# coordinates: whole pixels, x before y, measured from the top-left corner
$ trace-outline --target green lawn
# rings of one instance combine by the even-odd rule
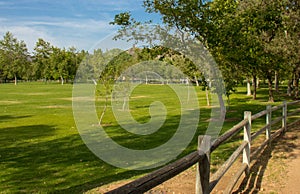
[[[62,85],[55,83],[48,84],[42,83],[21,83],[16,86],[9,84],[0,84],[0,192],[7,193],[14,193],[18,192],[33,193],[58,192],[65,193],[81,193],[92,188],[118,180],[130,178],[146,173],[146,171],[129,171],[117,168],[107,164],[92,154],[82,141],[74,123],[72,109],[72,85]],[[146,122],[150,119],[148,108],[151,103],[151,99],[159,99],[167,104],[169,113],[167,117],[167,121],[160,130],[146,137],[131,134],[120,128],[113,117],[112,111],[108,109],[103,121],[106,130],[115,141],[122,145],[136,149],[148,149],[159,145],[171,138],[175,131],[180,117],[178,110],[173,106],[179,102],[176,98],[168,99],[172,93],[167,86],[157,85],[146,85],[137,87],[133,92],[130,106],[136,108],[132,110],[133,117],[141,123]],[[224,125],[223,133],[243,118],[243,111],[248,110],[256,113],[264,109],[267,104],[266,89],[259,89],[258,100],[254,101],[245,95],[245,87],[238,88],[238,93],[231,95],[231,104],[227,116],[227,121]],[[204,133],[209,121],[210,109],[205,106],[205,93],[197,88],[201,110],[197,135]],[[232,143],[222,147],[229,152],[220,151],[211,159],[216,163],[223,161],[230,153],[234,147]],[[197,136],[182,155],[192,151],[196,148]],[[97,105],[99,116],[102,109],[103,101],[99,101]],[[284,100],[285,95],[278,95],[277,101]],[[142,97],[146,92],[150,96],[146,98]],[[258,120],[257,126],[263,125]]]
[[[0,84],[0,92],[1,90],[0,100],[0,192],[6,193],[17,192],[23,192],[28,193],[57,191],[66,192],[80,192],[100,184],[104,184],[120,178],[126,178],[131,177],[134,172],[124,174],[124,170],[118,169],[106,164],[93,155],[86,147],[79,136],[73,119],[72,110],[72,85],[67,85],[36,83],[26,83],[15,86],[10,84]]]

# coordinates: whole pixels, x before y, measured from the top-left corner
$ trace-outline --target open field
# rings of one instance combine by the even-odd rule
[[[90,152],[82,141],[76,129],[72,113],[72,85],[44,84],[37,84],[4,85],[0,85],[1,90],[0,101],[0,170],[0,192],[6,193],[15,192],[27,192],[25,193],[59,191],[64,192],[80,192],[100,184],[104,184],[120,178],[128,178],[137,173],[134,172],[124,173],[124,170],[118,169],[106,164],[100,160]]]
[[[74,122],[72,110],[72,85],[66,85],[38,83],[22,83],[16,86],[12,84],[0,84],[0,192],[6,193],[19,192],[31,193],[46,192],[79,193],[114,181],[136,177],[148,171],[129,171],[117,168],[107,164],[92,154],[82,141]],[[178,99],[174,98],[170,100],[171,91],[167,92],[168,88],[162,85],[144,85],[134,90],[132,97],[133,117],[141,123],[146,122],[150,119],[148,109],[152,99],[159,99],[167,104],[170,113],[167,117],[167,121],[160,130],[146,137],[130,134],[118,126],[110,109],[106,113],[103,122],[105,129],[116,142],[129,148],[142,149],[147,149],[157,146],[166,141],[174,134],[180,116],[174,105],[178,104]],[[238,88],[238,92],[232,95],[223,131],[231,127],[243,118],[243,111],[249,110],[255,113],[265,109],[267,97],[267,90],[261,88],[258,92],[258,100],[254,101],[245,95],[245,87]],[[201,89],[197,88],[201,114],[197,134],[203,134],[209,122],[210,109],[206,107],[205,94]],[[211,161],[216,165],[230,155],[235,145],[234,140],[229,143],[223,145],[223,151],[216,152]],[[193,141],[183,154],[190,152],[196,148],[196,135]],[[286,98],[283,92],[275,99],[278,104]],[[99,116],[102,109],[102,100],[97,104]],[[264,124],[257,121],[256,126]],[[146,90],[148,95],[153,95],[145,97]]]

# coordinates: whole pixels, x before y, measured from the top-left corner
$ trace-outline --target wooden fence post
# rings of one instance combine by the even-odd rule
[[[244,119],[247,119],[248,121],[248,122],[244,127],[244,141],[246,141],[248,143],[243,150],[243,163],[247,164],[248,166],[246,173],[249,173],[250,167],[250,157],[251,141],[251,112],[249,111],[245,111],[244,114]]]
[[[271,111],[272,106],[270,105],[268,105],[267,108],[266,121],[266,125],[268,125],[266,129],[266,139],[269,140],[270,143],[271,139],[271,126],[272,110]]]
[[[285,101],[283,102],[282,117],[282,126],[284,133],[286,131],[287,127],[286,122],[287,124],[287,102]]]
[[[203,154],[204,154],[204,158],[197,163],[196,168],[196,194],[208,194],[210,193],[209,189],[210,171],[210,153],[211,141],[211,137],[206,135],[204,136],[199,136],[198,139],[198,153],[202,155]]]

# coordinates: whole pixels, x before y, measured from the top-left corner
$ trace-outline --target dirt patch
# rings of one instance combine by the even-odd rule
[[[91,190],[84,193],[87,194],[97,194],[101,193],[100,194],[110,191],[119,187],[130,182],[131,181],[128,180],[124,181],[119,181],[112,184],[105,185]]]
[[[244,178],[243,182],[239,188],[234,193],[256,193],[267,194],[271,193],[286,194],[284,193],[300,194],[300,184],[299,186],[300,174],[299,170],[300,164],[300,126],[299,128],[300,121],[296,124],[290,126],[287,132],[281,136],[273,140],[272,144],[265,149],[262,154],[260,158],[255,160],[251,168],[251,174]]]
[[[278,193],[285,193],[300,194],[300,186],[299,182],[300,178],[300,126],[299,128],[300,122],[289,128],[287,132],[273,144],[274,148],[272,152],[272,156],[270,160],[269,164],[264,175],[264,178],[262,182],[262,193],[271,193],[269,192]]]

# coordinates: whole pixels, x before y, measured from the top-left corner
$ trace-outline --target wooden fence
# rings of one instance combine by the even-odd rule
[[[244,111],[244,120],[241,121],[217,139],[212,142],[209,136],[199,136],[198,143],[198,150],[193,152],[186,156],[149,174],[122,186],[106,193],[112,194],[117,193],[127,194],[134,193],[143,193],[170,179],[194,165],[197,164],[196,177],[196,184],[195,193],[200,194],[206,194],[210,193],[240,155],[243,155],[242,163],[225,190],[224,193],[231,193],[243,173],[249,174],[251,158],[255,156],[268,144],[276,137],[286,131],[287,125],[287,118],[300,112],[300,108],[293,111],[288,112],[288,108],[290,105],[294,105],[300,102],[300,100],[288,103],[283,102],[283,104],[278,106],[267,106],[266,110],[265,110],[253,115],[248,111]],[[216,172],[210,177],[210,154],[221,145],[221,144],[230,139],[244,129],[244,139],[240,145]],[[266,125],[257,131],[252,133],[251,134],[252,121],[261,117],[266,115]],[[253,151],[251,148],[251,142],[262,133],[265,133],[266,138],[260,146]],[[272,113],[279,110],[282,112],[281,116],[272,119]],[[279,123],[281,122],[280,128],[275,131],[271,131],[272,126]],[[202,147],[211,148],[206,151],[202,151]]]

